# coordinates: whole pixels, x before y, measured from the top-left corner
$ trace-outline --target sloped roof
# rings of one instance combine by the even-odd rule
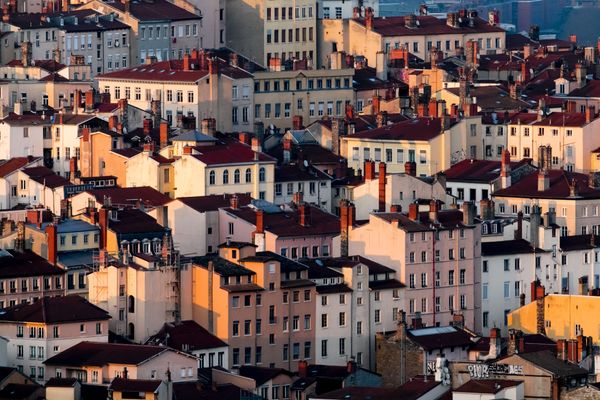
[[[442,134],[441,127],[441,122],[440,118],[429,118],[422,117],[387,125],[382,127],[364,131],[349,136],[345,136],[343,140],[350,139],[393,140],[428,141]]]
[[[177,323],[165,323],[159,332],[148,339],[147,344],[158,344],[167,345],[172,348],[185,351],[191,351],[228,346],[225,342],[212,334],[206,329],[194,321],[188,320]]]
[[[549,188],[542,191],[538,190],[538,174],[531,174],[524,177],[516,183],[504,189],[501,189],[493,193],[493,197],[515,197],[534,198],[557,199],[596,199],[600,198],[600,189],[596,189],[589,186],[589,176],[585,174],[563,170],[548,170],[549,184]],[[576,196],[571,197],[571,186],[573,183],[576,188]]]
[[[126,392],[136,392],[155,393],[159,388],[163,381],[161,380],[132,379],[119,378],[114,378],[107,389],[118,392],[128,391]]]
[[[232,195],[232,194],[225,194],[221,195],[196,196],[190,197],[180,197],[176,199],[189,207],[199,212],[215,211],[222,207],[229,207]],[[239,206],[244,206],[250,204],[252,198],[246,194],[237,194],[238,202]]]
[[[86,192],[93,196],[98,204],[104,205],[105,198],[110,198],[111,204],[117,205],[128,204],[135,205],[137,201],[141,201],[143,205],[157,207],[162,206],[171,201],[171,199],[157,190],[149,186],[141,186],[139,187],[123,187],[105,188],[91,189]]]
[[[52,188],[56,188],[72,184],[69,180],[57,174],[49,168],[42,166],[37,167],[26,168],[21,171],[28,176],[32,180],[47,187]]]
[[[50,324],[85,321],[103,320],[107,320],[111,317],[106,311],[90,303],[79,295],[66,295],[68,296],[44,297],[32,303],[20,304],[4,309],[0,314],[0,321],[5,322],[34,322]]]
[[[173,351],[168,348],[161,346],[135,345],[91,342],[85,341],[77,344],[48,359],[44,362],[46,365],[65,366],[102,366],[112,364],[138,365],[166,351]]]
[[[33,162],[40,159],[42,157],[34,157],[28,156],[30,157],[17,157],[6,160],[0,163],[0,177],[4,177]]]

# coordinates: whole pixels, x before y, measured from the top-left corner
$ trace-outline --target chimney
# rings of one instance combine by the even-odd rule
[[[568,361],[574,364],[576,364],[579,362],[578,357],[578,341],[575,339],[568,339],[567,342],[567,353]]]
[[[523,237],[523,212],[521,211],[520,210],[517,214],[517,229],[515,232],[515,239],[522,239]]]
[[[145,118],[143,120],[143,132],[145,135],[149,135],[151,133],[152,127],[152,123],[151,119]]]
[[[468,225],[473,225],[474,221],[475,213],[475,209],[474,204],[470,201],[464,201],[462,205],[463,220],[463,224]]]
[[[293,200],[294,205],[298,206],[303,203],[303,193],[301,192],[295,192],[293,195]]]
[[[438,103],[436,99],[435,98],[431,98],[429,103],[428,106],[428,115],[431,117],[438,117]]]
[[[301,378],[306,378],[307,376],[308,362],[305,360],[302,360],[298,361],[298,376]]]
[[[494,218],[494,203],[491,199],[487,198],[486,199],[482,199],[480,202],[480,213],[481,219],[486,221],[493,220]]]
[[[398,213],[402,212],[402,206],[397,204],[392,204],[390,207],[390,212],[393,213]]]
[[[310,226],[310,206],[306,205],[306,203],[302,203],[298,206],[299,218],[299,224],[304,227],[306,227]]]
[[[345,135],[345,123],[343,119],[339,118],[334,118],[331,120],[332,128],[331,126],[332,142],[332,152],[336,155],[340,155],[340,138]]]
[[[456,313],[452,315],[452,323],[451,323],[453,327],[461,329],[464,329],[465,325],[464,324],[464,315],[460,313]]]
[[[381,111],[377,114],[376,119],[376,124],[378,128],[380,128],[386,126],[388,121],[388,113],[385,111]]]
[[[88,112],[92,111],[94,108],[94,91],[95,90],[91,89],[85,92],[85,111]]]
[[[153,126],[160,126],[162,122],[161,119],[161,100],[151,100],[151,110],[153,117]]]
[[[355,209],[354,205],[347,200],[343,199],[340,202],[340,240],[341,256],[346,258],[349,254],[349,235],[355,221]]]
[[[193,147],[191,146],[184,146],[183,149],[183,154],[185,155],[189,155],[193,154]]]
[[[501,188],[503,189],[507,188],[511,186],[511,173],[510,154],[509,150],[505,149],[502,153],[501,160],[501,174],[500,172],[501,180]]]
[[[21,43],[21,56],[22,66],[24,67],[28,67],[32,65],[32,43],[28,41],[25,41]]]
[[[432,199],[429,204],[429,220],[432,222],[437,222],[438,220],[439,203],[434,199]]]
[[[419,329],[423,328],[421,313],[417,311],[412,319],[411,325],[411,329]]]
[[[118,122],[118,117],[115,115],[111,115],[108,119],[108,126],[110,131],[116,131],[116,129]]]
[[[233,194],[230,198],[230,208],[234,209],[238,209],[239,205],[239,200],[237,195],[235,194]]]
[[[208,61],[208,71],[211,76],[214,75],[218,75],[219,73],[219,66],[218,59],[216,58],[210,58]],[[215,78],[217,77],[212,77]]]
[[[356,362],[352,360],[348,360],[350,361],[347,361],[346,370],[346,372],[350,374],[354,374],[356,371]]]
[[[69,168],[70,174],[70,178],[71,182],[74,182],[77,177],[77,169],[78,171],[77,164],[77,157],[71,157],[69,161],[69,165],[70,169]]]
[[[146,153],[152,154],[154,151],[154,143],[152,142],[148,142],[143,144],[143,152]]]
[[[575,44],[577,44],[577,35],[575,34],[570,34],[569,37],[569,42]]]
[[[526,62],[522,62],[524,63],[521,63],[521,75],[520,79],[521,83],[526,82],[529,80],[529,69],[527,66]],[[526,45],[525,49],[527,47]]]
[[[507,355],[513,355],[519,353],[519,342],[522,336],[522,332],[520,330],[510,329],[509,330],[509,339],[508,344]]]
[[[415,177],[416,175],[416,162],[412,162],[408,161],[410,162],[405,162],[404,166],[405,168],[405,174]]]
[[[494,359],[498,358],[501,353],[501,334],[499,328],[494,327],[490,329],[490,347],[488,355],[489,358]]]
[[[371,7],[367,7],[365,11],[365,25],[367,30],[372,30],[373,28],[374,17],[373,14],[373,10]]]
[[[107,241],[107,232],[109,225],[109,220],[108,216],[109,210],[103,206],[99,211],[98,216],[98,222],[100,229],[100,241],[99,248],[102,250],[106,249]]]
[[[413,202],[409,204],[409,211],[408,216],[410,220],[414,221],[418,221],[419,219],[419,207],[418,203],[414,202]]]
[[[385,212],[386,206],[386,163],[380,161],[379,166],[378,189],[378,208],[379,212]]]
[[[160,126],[160,148],[165,148],[168,144],[169,133],[169,129],[168,122],[165,121],[161,121]]]
[[[374,95],[372,98],[372,115],[375,115],[379,113],[380,111],[380,105],[381,97],[378,95]]]
[[[562,361],[568,361],[568,350],[567,339],[558,339],[556,343],[557,347],[557,358]]]
[[[585,110],[585,116],[586,124],[589,124],[595,117],[595,107],[593,106],[587,106]]]
[[[376,77],[381,80],[383,81],[387,81],[388,79],[388,68],[387,53],[383,51],[378,51],[376,55]]]
[[[538,205],[534,205],[531,207],[530,218],[530,242],[532,247],[539,247],[539,229],[541,222],[541,210]]]
[[[291,159],[291,153],[292,143],[291,139],[286,138],[283,142],[283,164],[287,165],[290,163]]]
[[[301,130],[304,128],[303,123],[303,119],[302,115],[294,115],[293,118],[292,122],[293,124],[293,130]]]
[[[259,138],[253,137],[251,140],[251,146],[253,151],[257,153],[259,153],[262,151],[260,143],[258,139]]]
[[[190,71],[191,69],[191,59],[190,55],[186,53],[186,54],[183,55],[183,61],[182,65],[183,71]]]
[[[256,227],[255,232],[260,234],[264,233],[264,211],[261,209],[257,209],[255,213],[255,219],[256,217],[255,226]]]
[[[371,160],[369,160],[364,162],[364,174],[365,180],[374,180],[375,178],[375,162]]]
[[[550,182],[549,177],[547,171],[546,171],[542,169],[538,171],[538,186],[537,191],[542,192],[548,190],[550,186]]]
[[[536,280],[531,282],[530,286],[531,290],[531,300],[532,302],[538,300],[536,299],[543,298],[545,295],[545,289],[543,285],[542,286],[539,280]]]
[[[49,263],[56,266],[57,260],[57,226],[54,224],[50,224],[45,227],[47,246],[47,258]]]

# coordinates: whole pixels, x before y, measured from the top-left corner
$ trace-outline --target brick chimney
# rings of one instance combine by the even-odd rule
[[[386,163],[380,161],[379,165],[378,188],[378,210],[381,212],[385,212],[386,210]]]
[[[303,123],[303,119],[302,115],[294,115],[293,118],[293,129],[296,130],[300,130],[304,128]]]
[[[47,256],[48,262],[52,264],[52,265],[56,265],[57,261],[57,226],[54,224],[50,224],[45,227],[47,246]]]
[[[390,207],[390,212],[393,213],[398,213],[402,211],[402,206],[398,204],[392,204]]]
[[[488,355],[489,358],[494,359],[500,356],[501,352],[501,334],[499,328],[494,327],[490,329],[490,347]]]
[[[238,196],[234,194],[230,198],[230,208],[234,209],[238,209],[239,205],[239,201]]]
[[[287,165],[288,164],[290,163],[291,159],[291,153],[292,143],[291,139],[287,138],[283,140],[283,164]]]
[[[567,340],[565,339],[558,339],[556,343],[557,347],[557,358],[562,361],[567,361],[568,359],[568,349]]]
[[[302,360],[298,361],[298,376],[301,378],[305,378],[307,377],[308,363],[306,360]]]
[[[164,121],[161,121],[160,126],[160,133],[159,131],[160,139],[160,148],[164,148],[168,145],[169,131],[169,127],[168,122]]]
[[[305,203],[303,203],[298,206],[299,220],[299,224],[304,227],[306,227],[310,226],[311,221],[310,220],[310,207]]]
[[[432,199],[429,204],[429,220],[433,222],[437,222],[438,220],[439,204],[437,200]]]
[[[107,241],[107,236],[109,224],[109,216],[108,218],[109,211],[106,207],[101,207],[98,213],[98,222],[100,229],[100,242],[99,247],[102,251],[106,249]]]
[[[190,71],[191,69],[191,56],[188,54],[184,54],[183,56],[183,60],[182,65],[183,71]]]
[[[595,107],[590,105],[586,107],[585,111],[585,115],[586,123],[589,124],[595,117]]]
[[[423,328],[423,324],[421,314],[420,312],[416,312],[413,318],[412,317],[411,328],[414,329],[419,329]]]
[[[405,174],[412,176],[416,176],[416,162],[405,162],[404,166],[405,168]]]
[[[475,213],[475,209],[474,204],[470,201],[466,201],[462,203],[463,223],[466,225],[473,225],[474,221]]]
[[[91,89],[85,92],[85,111],[92,111],[94,108],[94,91],[95,90]]]
[[[482,220],[487,221],[494,219],[494,201],[488,198],[484,199],[480,200],[480,215]]]
[[[428,113],[430,117],[437,117],[439,116],[438,111],[438,103],[436,99],[432,98],[431,99],[428,106],[429,108]]]
[[[149,135],[151,133],[152,127],[152,120],[147,118],[144,118],[143,123],[143,132],[145,135]]]
[[[118,117],[115,115],[111,115],[108,120],[108,126],[110,131],[116,131],[117,126],[118,122]]]
[[[374,19],[373,10],[371,7],[367,7],[365,11],[365,25],[367,30],[371,30],[373,29],[373,25]]]
[[[501,161],[501,188],[503,189],[507,188],[511,186],[511,173],[510,156],[510,152],[507,148],[502,152]]]
[[[408,216],[410,220],[414,221],[418,221],[419,219],[419,207],[418,203],[414,202],[409,204],[409,211]]]
[[[257,209],[255,213],[255,217],[256,219],[255,224],[256,230],[255,228],[255,233],[259,233],[260,234],[264,233],[264,211],[261,209]]]
[[[341,256],[346,258],[349,254],[348,250],[349,244],[349,235],[352,228],[355,222],[355,206],[347,200],[343,199],[340,202],[340,238]]]
[[[208,70],[210,75],[215,75],[219,74],[219,64],[217,59],[215,58],[211,58],[209,59],[208,60]]]
[[[77,176],[77,169],[78,171],[77,164],[77,157],[71,157],[69,160],[69,164],[70,178],[71,182],[74,182]]]
[[[381,98],[379,95],[374,95],[372,98],[372,113],[370,114],[374,115],[378,114],[380,112],[381,108],[380,106]]]
[[[375,178],[375,162],[371,160],[369,160],[364,162],[364,172],[365,180],[374,180]]]

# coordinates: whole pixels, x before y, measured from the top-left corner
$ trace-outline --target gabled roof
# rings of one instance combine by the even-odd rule
[[[48,359],[44,362],[46,365],[65,366],[102,366],[110,364],[138,365],[167,351],[174,351],[166,347],[160,346],[137,345],[91,342],[85,341],[77,344]]]
[[[573,364],[557,359],[555,355],[550,351],[544,350],[545,351],[534,352],[522,354],[518,354],[518,356],[551,373],[558,378],[567,378],[573,376],[587,376],[587,370]]]
[[[26,168],[21,171],[26,175],[32,180],[47,187],[54,189],[55,188],[66,186],[72,184],[69,180],[57,174],[49,168],[42,166]]]
[[[308,181],[316,181],[331,180],[331,177],[317,169],[311,166],[306,167],[295,164],[291,164],[287,165],[281,165],[276,167],[275,172],[275,182],[285,182]]]
[[[481,242],[481,256],[493,256],[502,255],[519,254],[540,253],[544,253],[545,251],[539,248],[535,248],[531,246],[531,243],[524,239],[517,239],[513,240],[509,240],[488,242]]]
[[[43,115],[45,114],[29,113],[18,114],[11,112],[0,122],[6,123],[12,126],[24,126],[51,125],[50,117]]]
[[[538,174],[531,174],[524,177],[516,183],[507,188],[498,190],[493,193],[493,197],[513,197],[534,198],[574,200],[581,199],[600,199],[600,189],[596,189],[589,186],[589,176],[585,174],[563,170],[548,170],[549,186],[548,190],[538,191]],[[575,196],[571,196],[571,185],[575,184],[576,191]]]
[[[66,67],[66,65],[61,63],[56,62],[54,59],[50,59],[46,60],[32,60],[32,67],[37,67],[44,70],[48,72],[57,72]],[[7,66],[16,67],[23,67],[22,59],[13,59],[12,61],[8,62]]]
[[[0,279],[4,279],[18,277],[25,277],[51,275],[61,275],[66,272],[62,269],[51,264],[44,258],[30,251],[19,252],[14,250],[0,250]]]
[[[253,271],[220,257],[212,255],[205,255],[207,256],[195,257],[193,259],[193,263],[203,268],[208,269],[209,262],[212,262],[214,267],[214,271],[218,274],[222,276],[241,276],[256,275]]]
[[[466,331],[452,326],[446,326],[444,327],[429,327],[417,329],[412,329],[408,330],[408,334],[411,340],[426,350],[432,350],[451,347],[467,347],[474,343],[471,340],[474,336]]]
[[[48,297],[44,297],[32,303],[19,304],[0,311],[0,322],[33,322],[51,324],[100,320],[107,320],[111,317],[106,311],[90,303],[79,295],[66,295],[68,296]]]
[[[135,205],[139,200],[145,206],[157,207],[162,206],[171,201],[169,197],[149,186],[142,186],[138,187],[123,187],[106,188],[92,189],[85,192],[94,197],[97,204],[104,205],[105,199],[110,199],[111,204],[116,205]]]
[[[486,183],[490,183],[499,178],[501,170],[501,162],[488,160],[467,159],[459,162],[443,172],[445,174],[447,181],[469,182]],[[531,159],[522,159],[522,160],[510,163],[511,170],[515,170],[526,165],[531,164]]]
[[[120,234],[150,233],[157,234],[162,234],[167,233],[168,229],[159,224],[154,218],[140,209],[130,208],[117,211],[117,219],[110,219],[108,225],[108,229]]]
[[[111,150],[111,152],[125,158],[131,158],[137,155],[141,152],[141,149],[137,148],[125,148],[121,149],[115,149]]]
[[[519,99],[514,99],[503,89],[497,86],[478,86],[470,88],[470,96],[477,98],[477,106],[484,111],[519,110],[532,107],[531,105],[524,101]],[[448,88],[447,90],[457,96],[459,95],[459,88]]]
[[[227,346],[227,344],[194,321],[189,320],[178,323],[165,323],[159,332],[148,339],[146,344],[165,345],[181,351],[193,351]]]
[[[600,247],[600,239],[598,236],[591,234],[584,235],[562,236],[560,238],[560,250],[565,251],[588,250]]]
[[[398,141],[402,140],[417,141],[429,141],[443,133],[441,130],[441,122],[440,118],[435,118],[422,117],[396,123],[373,129],[360,132],[343,138],[345,140],[357,139],[380,140],[391,140]],[[452,121],[454,124],[456,121]]]
[[[492,379],[480,380],[472,379],[467,382],[454,390],[455,392],[466,393],[474,393],[495,394],[507,388],[517,386],[524,383],[521,381],[517,381],[498,379]]]
[[[0,163],[0,177],[4,177],[24,167],[29,164],[34,162],[40,159],[42,157],[35,157],[30,156],[26,157],[17,157],[6,160]]]
[[[289,371],[282,368],[271,368],[251,366],[241,366],[239,369],[239,375],[247,377],[252,379],[256,382],[256,386],[258,387],[275,378],[280,375],[293,376],[293,373]]]
[[[162,380],[129,379],[121,378],[114,378],[108,387],[109,391],[120,392],[135,392],[156,393],[159,388],[163,382]]]
[[[192,197],[178,197],[177,200],[198,212],[203,213],[209,211],[215,211],[223,207],[229,207],[232,195],[233,194],[224,194],[222,195],[194,196]],[[246,194],[236,194],[239,206],[245,206],[251,203],[252,198]]]
[[[129,14],[135,19],[142,21],[163,21],[168,20],[172,21],[191,20],[200,20],[202,17],[192,13],[165,0],[153,0],[152,2],[142,1],[131,1],[129,4]],[[109,6],[117,9],[122,12],[126,12],[125,3],[118,1],[108,3]]]
[[[205,164],[210,166],[252,163],[258,161],[260,162],[275,163],[276,160],[270,156],[262,152],[256,153],[249,145],[235,141],[229,140],[224,142],[210,146],[201,146],[195,147],[197,154],[190,155]],[[259,160],[254,160],[256,155]]]

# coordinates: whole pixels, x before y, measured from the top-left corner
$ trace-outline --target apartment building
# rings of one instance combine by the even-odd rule
[[[50,118],[43,115],[35,114],[21,114],[9,113],[6,117],[1,120],[0,127],[0,159],[6,159],[28,157],[39,157],[43,156],[44,144],[44,138],[49,137],[51,123]]]
[[[416,203],[410,204],[407,215],[399,212],[379,213],[372,213],[369,218],[369,222],[355,227],[354,206],[343,205],[341,212],[342,232],[340,238],[340,252],[348,254],[359,254],[395,270],[397,279],[406,285],[403,308],[410,317],[419,312],[427,326],[445,325],[450,324],[455,313],[464,316],[465,325],[477,331],[481,330],[480,310],[480,271],[477,267],[481,262],[480,247],[475,244],[480,241],[481,231],[478,223],[474,219],[474,209],[471,203],[464,204],[462,212],[458,210],[440,210],[438,201],[431,201],[429,212],[420,212]]]
[[[345,115],[346,105],[354,103],[355,96],[353,88],[354,69],[350,68],[342,69],[310,69],[302,68],[291,70],[273,70],[254,73],[254,118],[262,122],[267,126],[273,125],[282,129],[301,129],[293,123],[294,119],[298,120],[300,125],[304,124],[308,125],[326,116],[333,117],[341,117]]]
[[[19,176],[18,172],[23,169],[34,167],[42,166],[42,157],[19,157],[8,159],[0,164],[0,209],[10,209],[19,204],[18,187],[19,181],[18,176]]]
[[[230,241],[219,246],[219,255],[195,258],[193,269],[193,319],[205,327],[212,333],[229,344],[230,350],[229,364],[233,367],[244,365],[268,366],[296,370],[297,360],[315,358],[315,322],[314,314],[316,293],[314,283],[308,279],[308,267],[271,252],[256,252],[256,247],[249,243]]]
[[[107,312],[91,304],[81,297],[74,295],[68,296],[44,297],[30,304],[21,304],[5,309],[0,318],[0,329],[1,335],[10,341],[8,352],[9,358],[9,364],[38,382],[42,383],[52,376],[46,373],[45,360],[76,345],[83,340],[94,342],[108,342],[108,321],[110,317]]]
[[[543,110],[536,114],[519,113],[512,117],[508,129],[508,149],[510,150],[512,159],[531,158],[538,161],[542,157],[547,157],[550,161],[551,168],[556,169],[562,168],[568,171],[585,172],[589,171],[591,167],[591,151],[600,147],[600,140],[595,133],[600,125],[600,118],[596,118],[596,113],[593,107],[588,107],[584,113],[554,112],[548,113]],[[540,151],[543,146],[545,154]]]
[[[178,59],[158,62],[150,57],[146,64],[100,75],[95,78],[101,92],[110,93],[111,99],[125,99],[133,106],[144,110],[153,109],[152,102],[160,99],[159,116],[168,121],[170,126],[183,127],[183,117],[194,121],[192,127],[200,127],[203,119],[213,119],[212,131],[218,130],[224,132],[252,130],[254,120],[253,97],[254,86],[251,74],[241,68],[207,52],[193,50]],[[161,83],[158,87],[155,82]]]
[[[366,8],[371,7],[375,16],[379,16],[379,1],[368,0],[364,1],[329,0],[328,0],[317,0],[318,15],[318,19],[349,19],[354,17],[356,7],[364,7]]]
[[[145,143],[143,146],[143,151],[139,152],[128,159],[125,165],[126,173],[126,181],[129,187],[146,186],[151,187],[168,196],[174,195],[174,169],[172,164],[174,160],[165,157],[161,155],[155,150],[154,143]],[[165,129],[168,123],[164,123]]]
[[[370,66],[375,66],[377,52],[388,52],[393,49],[405,48],[412,54],[426,61],[430,61],[430,50],[434,47],[444,53],[444,57],[460,54],[470,41],[475,42],[475,51],[484,54],[493,54],[504,51],[506,32],[493,22],[485,21],[479,17],[476,11],[461,10],[457,13],[448,13],[447,19],[440,19],[434,16],[426,15],[412,15],[392,17],[375,17],[372,9],[367,8],[363,16],[359,15],[349,21],[347,32],[348,37],[345,41],[343,37],[344,31],[339,33],[338,50],[343,50],[351,54],[365,56]]]
[[[201,31],[203,17],[165,0],[155,0],[151,3],[126,0],[111,2],[105,2],[98,0],[94,0],[81,5],[85,9],[91,9],[103,14],[114,14],[117,19],[131,28],[132,36],[127,43],[131,45],[129,51],[131,59],[126,66],[137,66],[144,63],[147,57],[154,57],[159,61],[180,59],[193,48],[203,48],[210,43],[204,43],[204,37]],[[121,60],[113,59],[113,69],[117,70],[124,67]],[[113,46],[116,40],[123,40],[113,36]]]
[[[288,60],[303,60],[316,58],[317,39],[316,33],[317,17],[317,0],[299,0],[292,4],[282,0],[271,1],[257,0],[230,1],[227,4],[227,15],[226,24],[228,46],[259,64],[266,66],[270,65],[270,60],[275,59],[281,62]]]
[[[275,168],[275,193],[274,204],[281,205],[292,202],[296,193],[301,193],[304,201],[317,206],[328,212],[332,212],[332,199],[331,184],[332,178],[328,175],[309,165],[308,167],[297,165],[280,165]]]

